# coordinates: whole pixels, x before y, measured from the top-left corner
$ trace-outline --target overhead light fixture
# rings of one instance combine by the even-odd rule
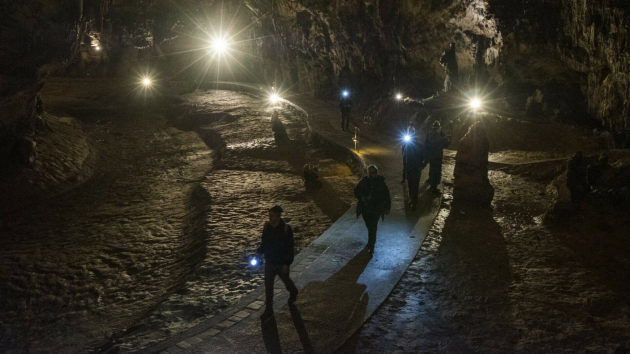
[[[481,101],[479,98],[475,97],[470,100],[470,107],[474,110],[476,110],[480,108],[481,106]]]

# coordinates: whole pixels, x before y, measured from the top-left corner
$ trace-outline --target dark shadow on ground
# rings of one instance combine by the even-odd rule
[[[301,342],[305,353],[308,354],[314,354],[314,350],[307,331],[299,309],[293,304],[291,304],[288,306],[297,332],[299,336]]]
[[[265,347],[268,353],[273,354],[282,354],[279,335],[275,316],[272,316],[265,319],[261,319],[261,328]]]
[[[427,308],[427,315],[422,323],[432,335],[444,337],[443,345],[438,348],[447,352],[472,353],[478,352],[461,339],[461,331],[475,331],[475,321],[486,316],[493,317],[493,322],[505,315],[504,327],[511,327],[508,320],[510,301],[505,292],[511,281],[508,253],[500,226],[494,219],[492,210],[474,205],[454,202],[442,232],[442,238],[436,263],[439,270],[434,279],[428,279],[424,301]],[[467,298],[486,298],[487,307],[480,308],[478,314],[465,313]],[[463,323],[469,322],[470,327],[455,325],[454,321],[447,321],[447,314],[461,318],[456,322]],[[511,348],[513,342],[508,337],[501,341],[507,348]],[[516,333],[503,329],[503,333]],[[442,307],[446,304],[450,304],[448,309]],[[434,344],[440,340],[433,339]],[[449,290],[443,293],[445,287]]]
[[[511,283],[508,253],[500,227],[494,219],[492,210],[464,204],[453,204],[440,234],[432,236],[438,244],[436,250],[430,251],[434,256],[427,258],[420,253],[428,251],[423,247],[397,287],[405,290],[395,290],[373,316],[390,318],[387,328],[373,328],[369,321],[363,326],[340,348],[334,352],[340,354],[382,352],[391,352],[401,349],[401,340],[413,332],[423,339],[400,351],[406,353],[427,353],[440,352],[473,354],[479,352],[463,340],[463,332],[477,332],[480,319],[488,318],[488,322],[499,323],[507,337],[500,341],[505,347],[497,348],[498,352],[510,352],[517,332],[509,324],[510,302],[505,291]],[[472,313],[466,310],[469,301],[479,298],[486,298],[486,304]],[[425,193],[427,198],[431,198],[431,193]]]
[[[356,283],[373,257],[367,250],[363,249],[337,272],[325,281],[321,282],[314,282],[307,285],[301,292],[307,295],[303,301],[297,300],[304,314],[304,320],[308,323],[327,322],[314,325],[315,330],[320,331],[315,336],[322,339],[315,344],[314,352],[331,352],[340,343],[333,339],[341,333],[354,331],[364,320],[369,299],[369,295],[366,291],[367,285]]]

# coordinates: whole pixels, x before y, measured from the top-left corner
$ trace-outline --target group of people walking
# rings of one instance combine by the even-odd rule
[[[265,223],[262,233],[262,242],[256,253],[265,257],[265,289],[266,307],[261,317],[263,319],[273,316],[274,281],[277,275],[283,281],[290,295],[288,301],[290,305],[296,301],[299,291],[290,277],[289,269],[294,257],[294,238],[292,228],[282,218],[282,208],[277,205],[269,209],[269,221]],[[413,126],[408,129],[409,138],[402,145],[403,165],[403,182],[408,182],[409,206],[414,211],[417,206],[420,180],[422,169],[430,164],[428,183],[433,193],[441,193],[437,188],[441,180],[443,149],[450,144],[450,139],[442,132],[439,121],[435,121],[422,144]],[[353,191],[358,201],[356,212],[357,217],[362,216],[368,231],[367,251],[373,254],[376,240],[378,221],[391,211],[391,196],[384,177],[378,174],[377,165],[370,165],[367,169],[367,175],[360,180]],[[453,43],[443,56],[440,62],[447,70],[445,91],[451,91],[453,79],[457,74],[457,63]],[[344,91],[341,96],[339,107],[341,115],[341,128],[345,131],[349,131],[350,114],[352,102],[348,92]],[[305,167],[305,181],[312,175],[310,167]]]
[[[443,156],[443,149],[450,145],[450,138],[442,131],[439,121],[434,121],[430,130],[426,136],[424,144],[422,144],[419,137],[416,133],[415,128],[409,127],[407,131],[407,140],[402,144],[403,166],[403,177],[401,183],[407,182],[409,194],[409,205],[411,209],[415,209],[417,205],[419,186],[421,173],[423,169],[428,163],[429,167],[429,177],[425,182],[430,185],[431,193],[441,193],[437,187],[441,181],[441,177]]]
[[[293,229],[281,217],[283,209],[279,206],[275,206],[269,209],[269,221],[265,223],[262,233],[262,242],[256,253],[265,256],[265,282],[266,308],[261,318],[265,319],[273,315],[273,289],[275,277],[279,276],[284,283],[290,295],[288,304],[293,304],[297,300],[298,290],[289,275],[289,267],[293,261],[294,243]],[[435,121],[423,144],[413,128],[408,131],[410,138],[404,144],[402,148],[403,158],[404,181],[408,182],[409,205],[412,210],[417,208],[421,172],[426,165],[430,165],[428,182],[432,192],[439,193],[438,186],[441,179],[443,149],[450,144],[450,139],[441,130],[440,123]],[[354,190],[354,194],[358,201],[356,211],[357,217],[362,216],[368,231],[367,251],[373,254],[376,242],[378,221],[390,213],[391,205],[391,199],[390,192],[384,177],[378,174],[378,166],[370,165],[367,169],[367,175],[360,180]]]

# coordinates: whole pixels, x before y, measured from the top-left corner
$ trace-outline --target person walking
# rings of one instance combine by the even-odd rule
[[[294,259],[294,237],[292,228],[281,217],[283,210],[281,206],[277,205],[269,209],[269,221],[265,223],[262,233],[262,242],[256,253],[264,255],[265,259],[264,280],[265,287],[266,305],[265,310],[261,316],[262,319],[267,318],[273,315],[274,280],[277,274],[283,282],[290,294],[288,303],[292,304],[297,300],[298,290],[290,277],[289,268]]]
[[[341,126],[342,130],[346,131],[350,130],[348,128],[350,117],[351,100],[347,91],[344,91],[341,96],[339,107],[341,114]]]
[[[403,161],[408,186],[409,200],[409,205],[412,210],[415,210],[417,206],[419,187],[422,169],[427,165],[427,154],[424,146],[420,141],[418,137],[415,134],[410,137],[409,141],[405,143],[405,151]]]
[[[427,135],[425,142],[425,147],[430,165],[429,174],[429,181],[432,193],[440,193],[440,190],[436,187],[441,183],[441,178],[443,158],[443,149],[450,145],[450,137],[447,137],[441,130],[440,121],[434,121],[431,130]]]
[[[406,165],[405,154],[405,150],[408,144],[415,135],[415,128],[411,126],[409,126],[405,135],[403,139],[403,143],[401,146],[402,158],[403,164],[402,179],[400,183],[405,183],[406,181],[406,168],[405,163]]]
[[[389,190],[384,177],[378,175],[378,168],[374,165],[370,165],[367,169],[368,175],[362,178],[356,186],[354,190],[355,196],[358,200],[356,213],[358,218],[361,214],[368,230],[368,241],[367,245],[368,251],[373,254],[376,240],[377,226],[379,217],[384,219],[384,215],[388,215],[391,208],[391,200]]]

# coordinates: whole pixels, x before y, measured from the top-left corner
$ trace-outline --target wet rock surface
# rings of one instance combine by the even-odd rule
[[[43,352],[74,353],[87,346],[94,345],[111,335],[115,328],[124,328],[180,285],[200,256],[200,230],[187,229],[196,210],[189,201],[193,187],[211,166],[210,150],[192,133],[185,133],[167,126],[165,118],[157,113],[149,113],[144,116],[137,114],[109,116],[106,124],[85,124],[88,134],[99,143],[100,159],[94,177],[80,187],[55,198],[3,215],[0,237],[4,245],[1,250],[2,296],[2,335],[0,346],[8,353],[39,353]]]
[[[87,180],[93,173],[97,157],[97,154],[86,133],[79,122],[73,118],[46,114],[45,118],[49,129],[44,133],[36,135],[34,139],[22,138],[26,145],[21,150],[22,158],[30,164],[29,168],[18,167],[14,165],[0,170],[0,213],[4,213],[24,207],[35,198],[42,200],[72,188]]]
[[[206,211],[204,225],[206,236],[204,251],[205,257],[194,270],[183,288],[170,296],[145,320],[141,321],[135,331],[114,341],[125,351],[138,349],[198,324],[233,304],[245,294],[263,283],[262,269],[248,266],[248,258],[259,245],[263,225],[267,218],[269,207],[279,203],[285,211],[283,216],[293,227],[295,234],[295,252],[299,252],[322,233],[349,208],[353,198],[352,191],[357,180],[347,166],[332,159],[314,146],[309,146],[305,121],[295,113],[278,107],[279,118],[287,131],[287,138],[275,142],[271,124],[272,108],[262,99],[247,93],[211,90],[197,92],[183,96],[182,111],[187,111],[177,124],[186,124],[190,118],[196,121],[202,116],[211,117],[205,124],[196,127],[198,134],[205,137],[210,130],[213,136],[221,138],[226,147],[212,170],[203,180],[201,186],[211,199]],[[304,163],[319,165],[322,188],[315,190],[306,190],[301,176]]]
[[[80,186],[59,196],[4,215],[0,227],[0,276],[0,348],[3,353],[86,353],[97,347],[108,349],[124,343],[123,349],[136,349],[198,323],[216,313],[258,285],[262,279],[260,272],[247,268],[245,255],[256,245],[269,204],[282,204],[296,232],[296,252],[307,245],[348,208],[355,179],[348,167],[320,154],[305,143],[305,127],[300,117],[281,114],[290,138],[290,148],[281,149],[275,144],[269,124],[270,111],[266,111],[262,101],[250,96],[226,92],[214,95],[203,93],[187,97],[181,109],[188,107],[201,115],[211,111],[226,112],[223,122],[208,117],[206,127],[194,126],[196,131],[182,131],[171,126],[161,105],[143,105],[112,104],[111,98],[97,99],[83,87],[65,83],[63,96],[45,96],[45,104],[59,111],[67,108],[79,119],[98,152],[99,160],[92,178]],[[300,177],[303,159],[319,164],[324,186],[311,194],[305,192]],[[223,167],[213,172],[213,152],[201,138],[222,137],[227,144],[224,158],[217,163]]]
[[[583,228],[587,223],[551,229],[543,225],[541,216],[553,200],[543,192],[546,183],[518,175],[511,175],[501,171],[489,171],[489,178],[496,191],[492,211],[453,203],[451,184],[453,165],[452,160],[444,166],[446,184],[443,202],[440,213],[418,255],[388,299],[354,336],[336,353],[547,353],[564,352],[587,353],[608,353],[624,346],[630,332],[630,305],[627,300],[628,290],[620,286],[623,273],[629,270],[620,260],[627,258],[627,246],[621,233],[624,226],[611,216],[602,222],[609,228],[605,233]],[[614,252],[616,262],[605,264],[592,251],[609,252],[616,247],[626,251]]]

